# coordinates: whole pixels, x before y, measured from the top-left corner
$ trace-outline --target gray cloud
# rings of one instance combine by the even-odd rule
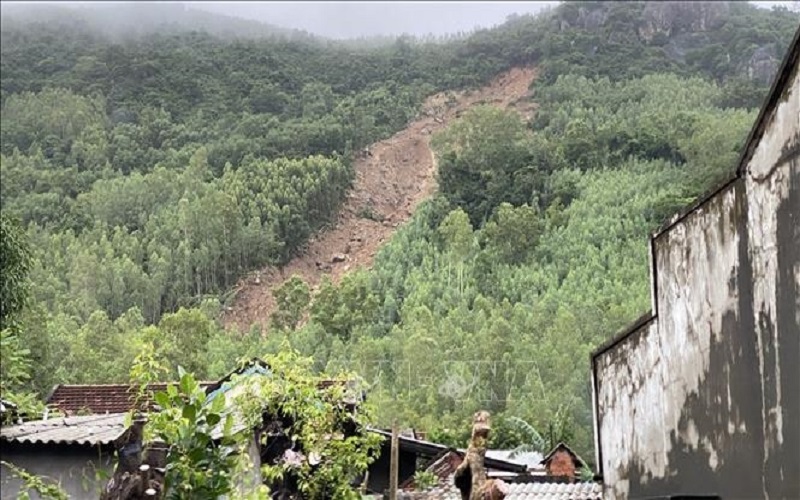
[[[440,35],[462,31],[469,31],[477,27],[488,27],[504,22],[508,15],[540,12],[545,6],[556,6],[558,1],[537,2],[229,2],[185,2],[192,8],[265,22],[284,27],[299,29],[331,38],[354,38],[364,36],[410,34],[420,36],[431,34]]]
[[[428,34],[440,35],[472,30],[477,27],[490,27],[503,22],[509,14],[536,13],[549,6],[555,6],[561,2],[555,1],[523,2],[403,2],[385,1],[381,2],[187,2],[191,7],[213,12],[265,22],[285,27],[299,29],[331,38],[352,38],[364,36],[410,34],[420,36]],[[800,0],[750,2],[764,9],[780,4],[794,10],[800,5]]]
[[[263,22],[282,27],[298,29],[326,37],[339,39],[375,36],[395,36],[405,33],[418,36],[430,34],[439,35],[470,31],[477,27],[486,28],[502,23],[511,14],[537,13],[546,8],[556,6],[559,1],[544,1],[524,2],[520,1],[416,2],[387,1],[379,2],[322,2],[318,1],[298,2],[171,2],[176,7],[182,5],[193,10],[199,10]],[[108,2],[45,2],[29,2],[40,6],[53,3],[63,6],[78,6],[89,8],[102,5],[109,10],[124,3]],[[800,12],[800,0],[790,1],[756,1],[751,3],[763,8],[770,8],[779,4]],[[136,2],[137,8],[147,11],[147,3],[164,5],[170,2]],[[28,2],[1,1],[0,6],[23,5]]]

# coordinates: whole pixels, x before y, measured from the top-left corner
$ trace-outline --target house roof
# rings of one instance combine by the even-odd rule
[[[60,384],[55,387],[46,401],[47,405],[69,416],[80,414],[100,414],[123,413],[133,409],[132,403],[137,389],[128,384],[98,384],[80,385]],[[237,368],[218,381],[201,381],[197,383],[212,396],[216,393],[226,392],[234,375],[247,375],[257,373],[269,373],[269,366],[262,360],[255,358]],[[168,383],[154,383],[147,386],[147,390],[153,393],[166,390]],[[324,389],[336,384],[348,385],[349,381],[324,380],[319,383],[320,389]],[[345,402],[351,404],[357,403],[359,397],[348,397]],[[147,406],[152,406],[154,402],[150,399]]]
[[[211,399],[218,393],[224,393],[229,390],[234,376],[265,375],[271,375],[271,368],[267,363],[259,358],[253,358],[241,364],[218,381],[209,383],[205,390]],[[366,394],[362,391],[358,391],[356,380],[342,379],[324,379],[317,382],[317,386],[319,390],[324,390],[336,385],[344,387],[346,393],[343,400],[344,403],[350,406],[356,406],[366,399]]]
[[[536,481],[534,482],[506,482],[507,493],[504,500],[602,500],[603,496],[602,484],[594,482],[568,482]],[[453,476],[449,476],[446,482],[442,482],[436,487],[424,491],[406,492],[398,492],[397,500],[461,500],[461,496],[453,481]]]
[[[253,358],[247,361],[246,361],[217,381],[210,384],[210,387],[206,390],[210,394],[223,388],[226,383],[230,382],[235,375],[246,375],[255,373],[264,374],[271,372],[268,364],[259,358]]]
[[[540,468],[540,465],[545,457],[540,453],[535,451],[527,452],[520,452],[516,454],[514,450],[496,449],[490,449],[486,451],[486,457],[493,459],[522,464],[526,466],[530,469]]]
[[[125,430],[125,413],[112,413],[114,414],[65,417],[55,417],[44,420],[31,421],[20,424],[0,427],[0,441],[35,444],[75,444],[95,446],[112,444]]]
[[[399,448],[405,451],[411,451],[420,455],[428,457],[437,457],[450,449],[448,446],[437,443],[427,441],[404,435],[398,435]],[[368,431],[378,434],[388,439],[391,439],[392,433],[386,430],[369,427]]]
[[[431,466],[438,460],[449,453],[455,453],[462,457],[466,450],[464,449],[457,449],[441,444],[414,438],[409,436],[398,435],[398,439],[399,445],[401,450],[413,452],[425,457],[429,457],[432,459]],[[487,468],[502,471],[522,473],[527,471],[526,465],[518,462],[495,458],[487,455],[485,459],[485,464]],[[374,428],[368,428],[368,431],[378,434],[388,439],[391,439],[391,432],[385,430]]]
[[[528,467],[526,463],[515,462],[494,457],[490,457],[490,453],[504,456],[511,451],[503,450],[487,450],[484,462],[487,472],[487,476],[499,478],[515,478],[520,474],[525,472]],[[447,449],[435,457],[425,468],[425,470],[431,472],[437,477],[440,484],[449,480],[463,460],[465,450]],[[414,477],[410,477],[398,486],[403,489],[413,489],[415,485]],[[542,455],[536,454],[539,458]]]
[[[60,384],[55,387],[46,401],[47,405],[56,409],[67,415],[75,415],[80,413],[97,414],[105,414],[124,413],[132,409],[132,404],[136,389],[127,384],[76,385]],[[165,391],[168,383],[154,383],[147,386],[148,390],[154,392]],[[198,382],[202,387],[207,388],[216,382]],[[149,405],[154,402],[148,401]]]
[[[512,450],[487,450],[484,462],[488,477],[502,479],[508,490],[506,500],[544,499],[549,500],[571,499],[590,500],[602,498],[602,485],[592,482],[568,482],[537,473],[533,466],[546,463],[560,450],[567,451],[578,466],[584,465],[584,461],[563,442],[557,445],[544,457],[539,453],[527,453],[524,461],[511,462]],[[454,484],[454,472],[463,460],[464,450],[457,450],[450,448],[436,456],[425,469],[437,476],[437,486],[424,491],[405,491],[398,494],[398,500],[460,500],[461,496]],[[408,490],[414,488],[414,478],[410,478],[398,486],[402,489]]]
[[[125,422],[128,413],[112,413],[108,414],[60,417],[53,417],[43,420],[30,421],[10,426],[3,426],[0,430],[0,442],[27,444],[70,445],[87,445],[91,446],[106,445],[112,445],[127,429]],[[223,436],[224,423],[220,423],[212,429],[211,434],[212,439],[219,439]],[[238,432],[244,428],[244,424],[236,421],[233,427],[233,432]]]
[[[555,453],[562,450],[567,452],[571,456],[576,467],[579,468],[585,467],[586,465],[585,461],[563,442],[559,442],[541,461],[540,464],[545,464],[549,462],[553,457]]]
[[[0,436],[0,441],[22,443],[100,445],[112,444],[125,430],[125,416],[132,406],[135,389],[126,384],[74,385],[61,384],[55,387],[47,400],[47,405],[62,412],[65,416],[27,422],[17,425],[3,427]],[[217,394],[227,392],[230,388],[229,382],[234,374],[264,373],[265,363],[259,360],[255,360],[236,370],[219,381],[207,381],[198,383],[206,392],[208,402]],[[147,386],[148,391],[158,392],[167,390],[168,383],[154,383]],[[346,381],[325,380],[318,385],[323,389],[339,383],[346,384]],[[212,432],[212,438],[221,437],[223,424],[221,422]],[[241,430],[243,423],[236,422],[233,430]],[[81,412],[86,412],[90,415],[75,416]]]

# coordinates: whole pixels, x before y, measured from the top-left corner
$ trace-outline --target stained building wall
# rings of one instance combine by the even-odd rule
[[[74,445],[70,446],[66,445],[23,444],[3,442],[0,446],[0,458],[35,475],[47,478],[48,482],[58,483],[71,499],[97,499],[107,480],[113,472],[113,451],[88,446]],[[0,500],[16,499],[24,482],[3,464],[0,468]],[[42,497],[32,492],[30,498],[37,499]]]
[[[797,37],[749,140],[737,176],[710,197],[680,215],[651,240],[653,311],[593,355],[593,373],[597,459],[609,498],[634,498],[676,495],[717,495],[723,498],[800,498],[800,76],[798,72],[798,41]]]

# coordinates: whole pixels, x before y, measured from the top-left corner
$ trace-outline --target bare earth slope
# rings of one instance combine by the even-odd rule
[[[254,323],[265,325],[276,305],[271,291],[296,273],[313,288],[318,285],[323,275],[329,275],[335,283],[345,273],[358,267],[370,267],[379,247],[388,240],[397,227],[410,219],[418,204],[430,196],[436,188],[435,175],[436,165],[429,143],[431,134],[442,129],[469,108],[478,104],[489,104],[505,108],[512,107],[528,117],[533,111],[533,104],[525,98],[536,75],[535,68],[515,68],[498,76],[487,86],[471,92],[449,92],[437,94],[427,99],[418,118],[392,137],[374,144],[368,148],[369,152],[355,162],[356,180],[333,226],[311,238],[300,255],[281,268],[270,267],[252,273],[237,284],[233,305],[225,312],[224,323],[244,330]],[[370,211],[370,219],[364,216]]]

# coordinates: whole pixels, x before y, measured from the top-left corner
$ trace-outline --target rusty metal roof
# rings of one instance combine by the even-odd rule
[[[44,420],[31,421],[11,426],[3,426],[0,430],[0,441],[22,443],[62,444],[101,445],[109,445],[125,431],[125,413],[116,413],[114,414],[67,417],[55,417]]]

